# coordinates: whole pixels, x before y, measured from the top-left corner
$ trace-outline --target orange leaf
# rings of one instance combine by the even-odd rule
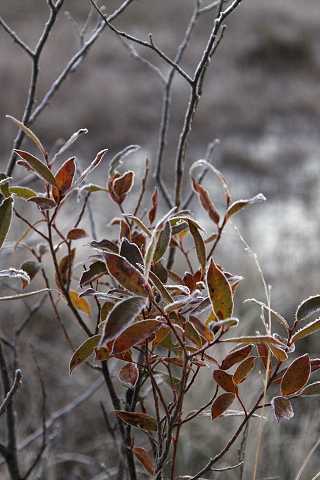
[[[57,203],[60,201],[70,188],[71,188],[75,172],[75,161],[74,157],[65,161],[58,171],[55,176],[55,182],[56,186],[53,186],[52,190],[52,194],[54,198]]]
[[[223,272],[219,269],[212,259],[211,259],[206,278],[207,286],[209,295],[214,313],[217,319],[221,320],[226,319],[232,317],[233,307],[233,300],[232,291],[229,283]]]
[[[146,431],[153,432],[157,431],[157,423],[154,417],[152,417],[144,413],[136,412],[129,412],[121,410],[116,410],[112,412],[124,422],[128,424]]]
[[[212,405],[211,414],[212,420],[222,415],[231,405],[235,399],[236,395],[232,393],[224,393],[218,397],[213,403]]]
[[[148,289],[143,276],[140,272],[123,257],[117,254],[106,252],[104,254],[107,266],[110,273],[118,282],[122,286],[128,290],[138,295],[144,296],[144,297],[148,296]]]
[[[291,395],[296,393],[302,389],[307,383],[310,377],[311,370],[310,359],[308,354],[299,357],[292,362],[285,373],[282,379],[281,384],[281,392],[283,396]]]
[[[235,372],[233,376],[233,379],[236,384],[240,384],[241,383],[246,379],[253,369],[255,365],[255,357],[251,356],[246,359],[240,363]]]
[[[213,377],[217,384],[227,392],[237,394],[238,389],[233,380],[233,377],[224,371],[219,369],[218,369],[213,372]]]
[[[123,352],[140,343],[146,340],[162,325],[160,321],[152,319],[150,320],[145,320],[137,322],[125,329],[118,337],[115,341],[113,347],[113,354],[117,354]]]
[[[148,472],[152,475],[154,474],[155,468],[154,462],[151,456],[144,448],[140,447],[134,447],[132,450],[134,454],[137,458],[139,462],[143,465],[147,472]]]
[[[90,316],[91,314],[91,307],[87,300],[83,297],[79,297],[79,294],[75,291],[70,289],[69,294],[72,303],[76,309],[81,311],[85,313],[86,315]]]

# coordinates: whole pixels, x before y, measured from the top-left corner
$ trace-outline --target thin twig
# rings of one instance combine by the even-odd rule
[[[14,380],[10,389],[6,394],[5,397],[0,405],[0,416],[3,415],[16,392],[21,384],[22,378],[22,371],[18,368],[15,372]]]

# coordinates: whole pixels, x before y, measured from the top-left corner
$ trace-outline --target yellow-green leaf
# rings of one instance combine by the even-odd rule
[[[32,154],[22,150],[17,150],[16,148],[15,153],[27,163],[38,176],[47,182],[52,185],[55,185],[55,178],[54,176],[47,166],[36,157]]]
[[[33,197],[37,197],[37,193],[33,190],[29,188],[20,186],[11,186],[13,187],[9,187],[9,190],[10,194],[14,194],[21,198],[25,200],[27,200]]]
[[[293,335],[291,339],[291,343],[294,343],[320,330],[320,318],[317,319],[309,323],[299,330]]]
[[[69,370],[70,374],[71,374],[75,367],[83,363],[94,351],[99,342],[100,338],[100,335],[95,335],[85,340],[74,352],[70,361],[69,368]]]
[[[233,299],[231,287],[226,277],[223,272],[219,269],[213,260],[211,259],[207,273],[206,278],[207,287],[213,311],[215,315],[217,320],[223,320],[232,317],[233,309]]]
[[[12,196],[4,199],[0,206],[0,248],[1,248],[4,242],[9,230],[12,218],[13,202]]]

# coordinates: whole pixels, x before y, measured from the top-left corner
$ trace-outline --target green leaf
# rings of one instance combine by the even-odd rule
[[[106,321],[103,333],[101,339],[101,345],[114,339],[131,324],[142,311],[146,304],[146,299],[142,297],[129,297],[116,304],[110,311]]]
[[[33,155],[25,151],[21,150],[15,150],[15,153],[17,153],[19,157],[23,159],[31,168],[38,176],[47,182],[52,185],[55,185],[55,178],[54,176],[47,166],[36,157]]]
[[[291,339],[291,343],[294,343],[320,330],[320,318],[309,323],[299,330],[293,335]]]
[[[0,248],[1,248],[4,242],[9,230],[12,218],[13,202],[13,201],[12,197],[8,197],[3,200],[0,206]]]
[[[84,362],[93,353],[99,342],[100,338],[100,334],[91,337],[85,340],[74,352],[70,361],[69,366],[69,373],[71,374],[75,367],[76,367]]]
[[[153,262],[156,263],[162,258],[166,251],[170,243],[171,237],[171,227],[169,222],[166,222],[163,229],[160,234],[159,237],[155,250],[153,258]]]

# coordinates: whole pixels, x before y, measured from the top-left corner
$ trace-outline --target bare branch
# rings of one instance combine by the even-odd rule
[[[0,24],[3,28],[6,31],[16,44],[18,44],[32,59],[34,55],[34,53],[30,47],[17,35],[15,31],[10,28],[10,27],[0,15]]]
[[[124,38],[137,44],[143,46],[156,52],[164,61],[170,65],[175,68],[186,81],[191,85],[192,83],[192,78],[177,64],[166,55],[154,42],[151,34],[149,34],[149,41],[142,40],[116,28],[109,20],[108,18],[97,5],[94,0],[89,0],[99,14],[101,16],[108,27],[110,29],[119,36]]]
[[[21,384],[22,378],[22,371],[18,368],[15,372],[14,380],[10,389],[6,394],[4,399],[0,405],[0,416],[3,415],[12,399]]]

